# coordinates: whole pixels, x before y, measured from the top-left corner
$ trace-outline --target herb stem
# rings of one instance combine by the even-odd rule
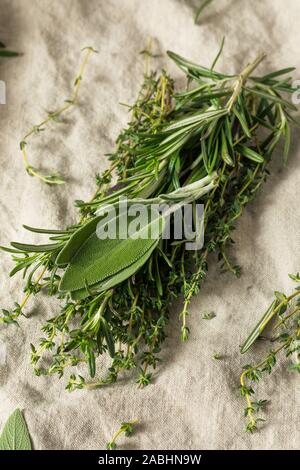
[[[70,100],[66,100],[66,104],[56,111],[49,113],[47,117],[38,124],[33,126],[23,138],[20,143],[20,147],[22,154],[24,162],[25,168],[29,175],[36,177],[42,181],[48,184],[61,184],[65,182],[62,179],[54,175],[45,175],[40,172],[33,167],[29,162],[28,155],[25,147],[26,147],[28,140],[33,134],[37,134],[43,130],[43,126],[47,125],[51,121],[56,120],[66,111],[73,106],[74,106],[77,101],[78,95],[86,65],[87,65],[91,54],[97,51],[90,47],[83,49],[87,51],[86,52],[83,60],[80,66],[79,73],[75,80],[74,87]]]
[[[267,364],[268,358],[260,362],[256,365],[252,366],[245,370],[243,372],[240,377],[240,383],[242,387],[242,389],[246,390],[247,389],[246,384],[246,377],[249,373],[253,371],[261,368]],[[248,416],[253,430],[256,424],[256,420],[253,415],[254,415],[254,410],[252,406],[252,400],[251,400],[249,391],[245,392],[245,396],[248,408]],[[280,351],[288,346],[291,341],[290,337],[287,341],[283,343],[283,344],[273,351],[272,352],[275,357]]]
[[[299,295],[299,291],[294,292],[294,293],[287,297],[278,304],[274,309],[272,313],[268,317],[265,322],[261,324],[260,331],[262,332],[264,330],[266,326],[281,308],[290,302],[290,300],[291,300],[298,295]]]
[[[287,315],[286,316],[286,317],[279,321],[273,328],[274,330],[278,328],[282,325],[284,325],[287,320],[295,315],[300,309],[300,307],[296,307],[294,310]]]
[[[266,55],[265,53],[261,53],[252,63],[248,64],[246,68],[241,72],[236,81],[233,87],[233,93],[231,97],[226,106],[228,111],[229,113],[239,96],[244,85],[248,78],[251,74],[264,59],[265,59]]]
[[[252,175],[249,179],[241,189],[238,193],[237,196],[238,197],[240,197],[250,185],[251,184],[252,184],[255,179],[257,173],[261,165],[262,164],[258,164],[255,169]]]
[[[138,420],[134,420],[126,423],[122,423],[120,428],[114,434],[111,440],[107,445],[107,449],[111,450],[115,450],[117,447],[116,442],[120,435],[124,434],[129,437],[132,433],[133,431],[133,427],[137,425],[139,421]]]
[[[48,262],[47,262],[42,271],[35,282],[34,286],[38,286],[39,282],[43,277],[48,267]],[[26,304],[29,298],[32,293],[33,292],[29,292],[25,297],[23,301],[21,302],[20,306],[21,310]]]

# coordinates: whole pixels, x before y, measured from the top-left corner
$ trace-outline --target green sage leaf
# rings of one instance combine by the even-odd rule
[[[146,253],[128,267],[122,270],[116,274],[108,278],[101,282],[94,284],[89,290],[85,288],[70,292],[73,300],[83,300],[89,296],[91,290],[94,295],[110,289],[114,287],[127,279],[133,275],[144,265],[151,255],[154,250],[157,246],[157,242],[156,240]]]
[[[81,246],[71,260],[61,281],[60,287],[60,291],[74,291],[85,288],[105,280],[119,273],[130,266],[137,261],[153,248],[153,244],[158,242],[161,233],[163,229],[163,218],[157,213],[153,221],[149,222],[138,231],[140,236],[146,236],[149,238],[135,238],[135,233],[131,234],[130,238],[99,239],[96,232],[95,222],[93,225],[94,230]],[[150,238],[148,233],[153,228],[159,238],[154,239]],[[118,235],[118,225],[120,221],[120,216],[116,216],[116,230]],[[127,216],[128,227],[132,219]],[[82,236],[89,232],[90,226]],[[147,211],[149,221],[150,210]]]
[[[10,416],[7,421],[3,429],[2,433],[0,437],[0,450],[32,450],[32,447],[26,423],[20,410],[16,409]]]

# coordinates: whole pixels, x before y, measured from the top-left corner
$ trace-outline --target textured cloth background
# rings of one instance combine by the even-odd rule
[[[0,39],[24,54],[21,58],[0,62],[0,78],[7,83],[7,106],[0,106],[0,187],[1,245],[7,245],[12,240],[29,240],[21,225],[25,223],[33,226],[62,227],[76,220],[75,199],[87,199],[94,191],[94,174],[106,168],[104,154],[114,149],[114,140],[127,120],[127,111],[118,102],[132,102],[137,92],[143,73],[143,59],[138,52],[145,47],[148,36],[156,38],[162,52],[170,49],[197,62],[210,65],[225,34],[227,43],[218,68],[237,73],[263,49],[269,56],[260,67],[261,73],[293,65],[300,71],[299,41],[300,2],[296,0],[218,0],[207,9],[199,27],[193,21],[198,0],[0,0]],[[64,389],[64,379],[34,377],[30,363],[30,342],[37,342],[42,324],[58,310],[58,302],[43,296],[29,303],[30,320],[21,319],[21,328],[0,327],[0,427],[16,407],[23,409],[36,449],[102,449],[122,420],[140,419],[141,424],[132,438],[122,440],[122,448],[169,449],[293,449],[299,448],[299,377],[286,371],[282,362],[260,388],[259,397],[271,399],[267,414],[269,419],[260,432],[252,436],[244,433],[243,400],[239,397],[238,382],[241,366],[258,356],[258,349],[244,357],[239,355],[239,345],[269,303],[274,289],[290,291],[293,286],[287,275],[300,269],[299,249],[300,181],[299,137],[295,131],[289,167],[284,170],[279,161],[272,166],[272,175],[256,200],[245,212],[238,224],[232,253],[243,268],[243,276],[237,280],[229,274],[221,275],[212,262],[207,281],[197,298],[193,299],[189,321],[191,336],[186,345],[180,342],[179,306],[174,306],[160,365],[153,384],[140,392],[133,381],[122,380],[113,386],[93,391],[79,391],[69,394]],[[32,162],[44,170],[54,170],[67,176],[68,184],[60,187],[48,187],[25,174],[18,143],[25,131],[41,120],[46,110],[56,109],[68,95],[79,64],[81,48],[89,45],[99,49],[99,54],[92,57],[85,74],[78,105],[65,116],[66,124],[53,124],[43,136],[34,138],[28,148]],[[8,255],[1,253],[0,305],[6,308],[22,298],[21,279],[7,277],[12,265]],[[167,67],[183,85],[181,72],[163,54],[154,65]],[[218,315],[211,321],[201,320],[204,310],[213,310]],[[213,361],[212,356],[215,352],[226,356],[224,361]]]

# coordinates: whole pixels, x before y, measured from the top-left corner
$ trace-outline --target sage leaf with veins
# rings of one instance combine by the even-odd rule
[[[57,265],[69,263],[60,284],[60,291],[66,292],[81,291],[72,295],[73,299],[80,298],[90,290],[85,287],[93,287],[93,293],[100,292],[106,289],[113,287],[134,274],[148,259],[158,244],[164,229],[166,214],[161,214],[149,204],[157,205],[163,202],[171,203],[166,215],[179,209],[182,205],[203,195],[215,188],[217,175],[213,174],[183,188],[179,188],[170,194],[162,194],[155,198],[147,200],[141,199],[136,199],[136,210],[140,208],[145,211],[146,218],[135,226],[135,231],[129,234],[130,224],[135,223],[135,216],[129,215],[128,211],[123,214],[118,210],[114,217],[109,217],[107,222],[104,215],[99,216],[75,232],[56,260]],[[113,225],[115,238],[99,238],[97,230],[106,228]],[[120,229],[125,230],[125,238],[120,238]],[[128,201],[132,209],[134,201]],[[109,214],[109,209],[104,212]],[[121,227],[122,222],[126,225]],[[114,210],[116,205],[112,206]]]
[[[70,261],[60,284],[60,291],[74,291],[85,288],[86,285],[91,286],[97,283],[102,282],[111,277],[118,274],[123,270],[130,267],[134,262],[139,268],[139,261],[142,259],[144,263],[151,254],[153,250],[157,245],[164,226],[162,217],[157,213],[156,218],[140,229],[138,234],[134,234],[131,237],[123,239],[118,238],[110,239],[111,238],[99,239],[95,230],[82,245]],[[146,233],[153,228],[157,233],[157,238],[153,239]],[[120,217],[117,217],[117,229],[118,231]],[[129,216],[127,222],[132,222]],[[143,232],[147,238],[142,237]],[[136,238],[137,235],[141,238]]]
[[[145,254],[138,258],[138,260],[132,263],[132,264],[113,275],[87,288],[71,291],[71,296],[73,300],[82,300],[86,298],[92,294],[94,295],[110,289],[121,283],[135,274],[147,261],[151,255],[153,251],[157,246],[155,241],[145,253]]]
[[[31,442],[27,428],[26,423],[20,410],[16,409],[10,416],[4,426],[2,433],[0,437],[0,450],[32,450]]]

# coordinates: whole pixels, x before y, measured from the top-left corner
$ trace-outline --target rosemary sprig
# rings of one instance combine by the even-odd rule
[[[255,393],[253,386],[262,379],[264,372],[271,374],[277,362],[277,358],[280,353],[285,353],[286,357],[294,356],[295,361],[287,367],[300,373],[300,279],[299,274],[289,276],[298,284],[294,291],[291,295],[287,296],[283,293],[275,292],[275,299],[249,337],[242,348],[242,352],[247,351],[267,326],[272,322],[274,323],[272,331],[274,336],[270,339],[272,343],[281,343],[275,348],[271,348],[263,359],[257,364],[244,366],[240,379],[241,389],[240,387],[241,395],[246,398],[247,406],[244,411],[247,421],[246,431],[252,433],[257,429],[258,423],[266,420],[258,416],[257,418],[257,413],[264,409],[268,400],[253,400]]]
[[[57,175],[53,174],[46,175],[41,172],[30,164],[26,148],[27,148],[28,141],[33,135],[37,135],[41,132],[45,130],[45,126],[51,122],[60,122],[61,116],[68,110],[76,104],[84,72],[87,64],[92,53],[96,53],[98,52],[91,47],[86,47],[81,51],[85,51],[84,57],[80,66],[78,75],[76,76],[72,93],[70,98],[66,100],[64,105],[56,111],[50,112],[48,114],[39,124],[35,125],[25,134],[20,143],[20,149],[22,153],[25,168],[28,174],[38,178],[45,183],[50,184],[55,184],[57,185],[65,183],[64,179]]]
[[[117,448],[117,441],[122,434],[125,434],[126,437],[131,437],[134,431],[134,428],[138,423],[137,419],[133,421],[129,422],[122,422],[120,428],[115,433],[112,438],[110,442],[107,443],[107,449],[110,450],[116,450]]]
[[[43,289],[63,302],[60,312],[48,320],[43,328],[44,335],[38,347],[32,346],[32,361],[36,375],[63,375],[69,367],[87,366],[91,380],[84,376],[72,373],[67,384],[67,390],[86,388],[90,389],[115,382],[121,373],[135,372],[139,388],[149,384],[159,361],[158,355],[165,337],[165,330],[169,317],[169,307],[178,299],[183,297],[181,338],[186,341],[189,332],[188,325],[189,307],[192,297],[198,293],[207,273],[209,254],[216,253],[221,268],[239,276],[240,268],[232,263],[228,252],[236,222],[269,174],[268,166],[280,139],[285,138],[287,156],[289,145],[289,127],[294,107],[284,96],[294,91],[290,77],[284,78],[285,70],[259,77],[251,75],[263,58],[262,54],[239,74],[227,75],[191,62],[169,51],[170,56],[183,71],[192,87],[175,94],[173,81],[165,71],[146,75],[136,102],[131,108],[131,121],[118,137],[116,151],[109,156],[110,166],[103,174],[96,177],[97,189],[89,202],[75,201],[82,215],[78,223],[61,231],[26,228],[49,236],[51,243],[44,245],[13,244],[6,250],[12,253],[15,267],[11,274],[23,271],[26,281],[24,301],[12,311],[5,311],[3,322],[16,322],[29,298]],[[84,298],[73,299],[73,293],[61,290],[66,267],[57,262],[72,239],[87,231],[90,223],[95,223],[97,210],[105,204],[118,202],[120,195],[134,201],[150,201],[176,194],[184,197],[190,185],[213,179],[213,184],[209,191],[201,196],[194,194],[192,200],[204,203],[204,221],[205,233],[203,249],[194,252],[186,250],[185,240],[161,240],[147,259],[136,272],[106,291],[84,282]],[[97,377],[98,358],[106,354],[111,357],[111,365],[104,376]],[[53,355],[50,366],[43,362],[43,353]],[[42,271],[42,277],[36,275]]]

